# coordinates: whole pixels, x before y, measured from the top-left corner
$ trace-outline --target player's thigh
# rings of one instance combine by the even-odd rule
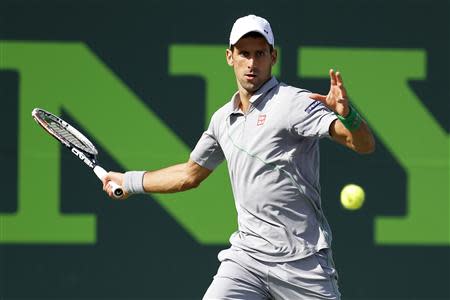
[[[271,270],[269,277],[269,286],[270,292],[275,300],[296,299],[340,299],[340,295],[337,283],[337,273],[329,250],[322,250],[320,253],[292,262],[281,264],[275,269]]]
[[[236,300],[240,299],[244,300],[266,300],[270,299],[262,281],[254,273],[250,272],[236,262],[229,260],[223,260],[218,271],[203,298],[203,300]]]

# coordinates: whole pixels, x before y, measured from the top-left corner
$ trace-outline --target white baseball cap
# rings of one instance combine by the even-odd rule
[[[249,16],[242,17],[236,20],[233,26],[230,34],[229,43],[230,46],[236,44],[242,36],[250,32],[257,32],[264,36],[264,37],[270,45],[274,46],[274,38],[272,30],[270,25],[268,21],[261,17],[253,15],[247,15]]]

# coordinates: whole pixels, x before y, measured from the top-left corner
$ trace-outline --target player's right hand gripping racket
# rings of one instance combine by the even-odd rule
[[[40,108],[35,108],[32,112],[32,116],[36,122],[40,125],[51,135],[64,145],[77,157],[93,170],[99,179],[102,179],[107,173],[107,171],[97,164],[97,158],[98,152],[94,145],[80,132],[62,119]],[[109,183],[112,189],[115,198],[120,198],[123,194],[123,189],[117,184],[111,181]]]

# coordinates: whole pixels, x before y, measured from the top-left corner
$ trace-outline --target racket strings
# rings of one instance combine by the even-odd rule
[[[55,122],[49,122],[48,124],[51,129],[60,136],[64,139],[78,148],[86,152],[91,154],[95,154],[95,150],[94,152],[89,146],[85,144],[79,139],[74,135],[59,124]]]

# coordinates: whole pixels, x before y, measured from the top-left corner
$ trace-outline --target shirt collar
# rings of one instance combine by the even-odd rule
[[[278,84],[278,80],[273,76],[265,83],[255,92],[250,99],[250,103],[254,103],[257,100],[268,91]],[[239,91],[237,91],[232,97],[230,103],[231,101],[231,108],[229,113],[231,114],[238,113],[243,113],[240,111],[239,104]]]

